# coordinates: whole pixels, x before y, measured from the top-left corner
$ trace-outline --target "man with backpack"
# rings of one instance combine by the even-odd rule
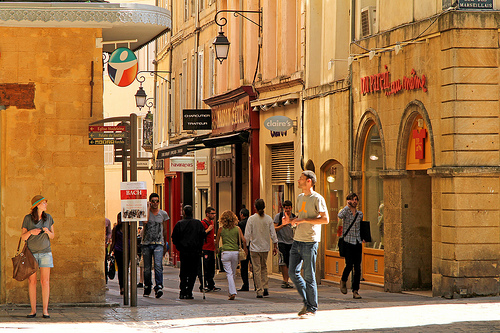
[[[291,224],[283,224],[283,218],[286,214],[289,218],[293,218],[297,217],[292,213],[292,203],[289,199],[283,202],[283,210],[274,217],[275,230],[277,235],[278,241],[278,248],[283,260],[280,263],[283,280],[281,288],[294,288],[289,282],[289,276],[288,272],[290,253],[293,241],[293,230]]]

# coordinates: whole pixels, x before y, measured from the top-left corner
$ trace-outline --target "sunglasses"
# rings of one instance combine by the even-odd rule
[[[159,203],[159,200],[151,200],[151,203]]]

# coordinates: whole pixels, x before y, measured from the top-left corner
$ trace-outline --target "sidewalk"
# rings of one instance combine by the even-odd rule
[[[270,297],[257,300],[255,292],[240,292],[234,301],[227,300],[227,281],[223,272],[216,277],[216,284],[222,291],[207,293],[204,301],[200,292],[194,293],[195,300],[178,300],[178,268],[164,267],[164,296],[159,299],[142,296],[143,288],[138,288],[138,307],[123,306],[123,299],[120,295],[116,279],[109,282],[105,305],[83,306],[51,304],[50,309],[51,319],[26,319],[29,306],[0,306],[0,329],[2,333],[11,331],[36,332],[41,330],[83,332],[109,332],[118,330],[128,332],[226,332],[247,332],[261,330],[276,332],[315,332],[353,330],[364,332],[487,332],[500,331],[500,297],[491,297],[451,300],[406,294],[396,294],[367,290],[360,290],[363,300],[354,300],[350,293],[343,295],[335,285],[318,285],[319,299],[319,311],[315,317],[308,319],[298,319],[297,312],[303,306],[295,289],[280,289],[281,279],[270,279]],[[236,285],[241,286],[241,280],[238,276]]]

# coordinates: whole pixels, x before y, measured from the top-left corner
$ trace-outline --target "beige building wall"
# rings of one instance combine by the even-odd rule
[[[414,217],[409,213],[406,204],[412,200],[404,196],[412,189],[410,173],[406,171],[405,154],[409,136],[406,123],[416,113],[423,115],[429,130],[433,157],[432,166],[426,173],[431,176],[432,234],[432,288],[434,296],[461,297],[480,295],[495,295],[499,294],[500,228],[499,217],[500,203],[498,195],[500,155],[499,150],[498,27],[496,12],[470,12],[458,11],[442,15],[423,35],[424,42],[406,44],[398,55],[393,51],[383,53],[370,60],[365,56],[353,64],[354,122],[358,142],[362,142],[364,118],[369,111],[381,124],[380,132],[384,146],[384,181],[386,246],[385,251],[386,268],[385,275],[385,290],[396,291],[407,288],[407,281],[415,278],[412,272],[418,268],[411,253]],[[360,90],[360,78],[385,71],[384,65],[388,65],[392,81],[408,76],[413,68],[419,76],[427,76],[427,90],[404,90],[388,97],[382,92],[363,95]],[[425,20],[410,26],[400,28],[360,42],[367,49],[390,47],[410,39],[418,31],[423,31],[431,24]],[[355,171],[360,170],[362,160],[358,159],[354,165]],[[354,46],[354,53],[364,51]],[[356,146],[359,155],[362,146]]]
[[[33,196],[42,193],[48,200],[48,213],[54,217],[55,238],[51,241],[55,267],[51,271],[51,302],[103,302],[105,289],[103,260],[104,256],[104,233],[98,232],[104,228],[104,179],[102,146],[88,146],[88,124],[102,118],[102,55],[94,40],[102,35],[100,29],[17,28],[0,28],[0,61],[1,83],[34,84],[34,108],[16,107],[17,101],[11,100],[11,105],[0,112],[1,144],[1,258],[2,264],[0,292],[0,303],[28,303],[28,281],[18,282],[12,279],[12,267],[10,258],[15,255],[24,216],[30,212],[30,201]],[[93,114],[90,115],[91,88],[90,83],[91,61],[94,65]],[[38,296],[41,303],[41,291],[38,283]]]

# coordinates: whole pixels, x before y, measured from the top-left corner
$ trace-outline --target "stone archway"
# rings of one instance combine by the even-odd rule
[[[428,289],[432,287],[432,179],[427,173],[427,168],[431,168],[434,164],[434,144],[432,126],[427,112],[424,105],[420,101],[416,100],[407,104],[401,119],[399,133],[397,140],[396,166],[402,176],[392,181],[399,183],[401,201],[397,207],[401,221],[400,229],[401,235],[401,290]],[[423,127],[427,130],[428,134],[425,139],[430,141],[430,151],[424,152],[431,155],[431,163],[420,166],[411,165],[407,157],[414,154],[409,148],[412,137],[412,131],[415,127],[418,119],[423,119]]]

